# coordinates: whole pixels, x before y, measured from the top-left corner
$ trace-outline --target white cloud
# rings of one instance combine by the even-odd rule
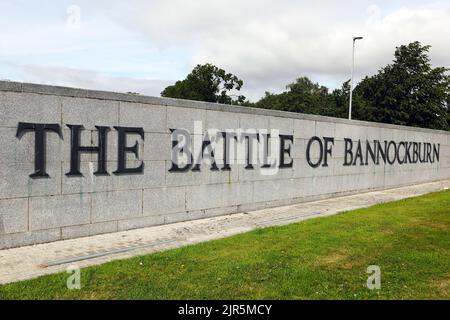
[[[21,66],[22,76],[21,81],[28,82],[47,84],[75,87],[90,89],[120,92],[131,92],[154,96],[159,96],[166,86],[170,85],[172,81],[154,80],[125,77],[114,77],[91,70],[83,70],[59,67],[43,66]]]
[[[349,77],[351,50],[351,40],[354,35],[363,35],[365,39],[357,44],[357,77],[373,73],[392,60],[395,47],[417,40],[433,45],[432,54],[433,62],[438,65],[450,66],[450,43],[443,32],[450,29],[450,3],[421,4],[403,2],[405,6],[390,10],[388,2],[375,4],[365,1],[352,2],[332,1],[322,1],[315,3],[307,1],[230,0],[226,2],[212,0],[175,1],[137,1],[129,13],[129,26],[145,34],[150,41],[162,47],[171,46],[188,47],[192,52],[190,67],[198,63],[212,62],[235,73],[244,79],[247,93],[253,97],[259,97],[266,89],[279,90],[300,75],[308,75],[316,80],[339,85]]]

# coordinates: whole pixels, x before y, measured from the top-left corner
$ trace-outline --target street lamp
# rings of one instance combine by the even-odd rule
[[[353,40],[352,60],[351,77],[350,91],[349,106],[349,120],[353,119],[352,118],[352,100],[353,86],[354,68],[354,57],[355,47],[355,43],[357,40],[361,40],[364,38],[359,36],[360,37],[354,37]]]

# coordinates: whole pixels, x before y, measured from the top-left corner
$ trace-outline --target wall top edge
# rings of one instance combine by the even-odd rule
[[[140,95],[124,93],[77,88],[11,81],[0,81],[0,92],[15,92],[30,93],[68,97],[81,98],[85,98],[147,104],[198,109],[264,116],[270,116],[303,120],[338,123],[352,125],[376,127],[405,130],[427,132],[438,133],[450,135],[450,131],[430,129],[426,128],[405,126],[373,122],[330,117],[275,110],[246,107],[196,101]]]

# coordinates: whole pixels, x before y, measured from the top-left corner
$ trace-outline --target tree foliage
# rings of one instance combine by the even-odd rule
[[[211,64],[205,64],[203,65],[197,65],[188,76],[184,80],[178,81],[173,85],[166,88],[161,94],[164,97],[176,98],[210,102],[214,102],[228,104],[241,104],[245,103],[245,97],[241,95],[234,97],[228,93],[233,90],[239,91],[243,85],[243,81],[236,76],[230,73],[226,73],[225,70],[219,68]]]
[[[328,115],[332,99],[328,93],[328,88],[325,87],[313,82],[305,76],[296,80],[297,81],[286,86],[287,91],[280,94],[273,94],[266,92],[265,97],[255,104],[256,107],[303,113]]]
[[[287,91],[280,94],[274,94],[266,92],[264,97],[254,105],[255,107],[280,110],[303,113],[343,118],[347,117],[349,100],[350,81],[346,81],[341,87],[330,92],[329,88],[313,82],[308,77],[302,77],[287,86]]]
[[[430,47],[419,42],[414,42],[396,48],[393,62],[380,70],[376,75],[366,77],[355,87],[353,96],[352,117],[355,119],[437,129],[450,130],[450,82],[449,69],[442,67],[432,67],[428,54]],[[264,97],[255,103],[250,103],[244,96],[231,95],[230,91],[235,90],[240,91],[244,82],[237,77],[211,64],[206,64],[195,67],[185,80],[178,81],[173,85],[168,87],[162,92],[162,96],[169,97],[250,106],[254,107],[345,118],[348,116],[348,110],[350,87],[348,80],[341,87],[332,91],[326,87],[312,81],[306,77],[300,77],[294,82],[286,86],[286,91],[279,94],[266,92]]]
[[[448,130],[450,129],[450,98],[448,69],[443,67],[432,68],[428,54],[430,46],[422,46],[418,41],[396,48],[394,62],[380,70],[376,75],[364,78],[354,89],[352,115],[354,119]],[[341,88],[331,91],[318,83],[314,83],[306,77],[301,77],[296,82],[287,86],[287,91],[279,94],[273,94],[266,92],[265,96],[253,106],[264,108],[345,118],[348,116],[348,110],[350,86],[348,81],[343,84]]]
[[[394,62],[379,71],[376,75],[364,78],[355,89],[354,94],[359,98],[355,103],[355,108],[358,113],[355,118],[366,120],[412,126],[417,126],[438,129],[449,129],[448,120],[449,116],[450,78],[447,73],[449,69],[442,67],[432,68],[428,54],[430,46],[423,46],[418,41],[396,48]]]

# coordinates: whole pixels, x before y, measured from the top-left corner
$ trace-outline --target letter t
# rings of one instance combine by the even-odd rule
[[[63,138],[60,124],[47,124],[27,123],[19,122],[17,130],[16,137],[20,140],[25,133],[34,131],[35,135],[35,172],[29,176],[32,178],[50,178],[46,171],[46,132],[52,132],[57,133],[62,140]]]

